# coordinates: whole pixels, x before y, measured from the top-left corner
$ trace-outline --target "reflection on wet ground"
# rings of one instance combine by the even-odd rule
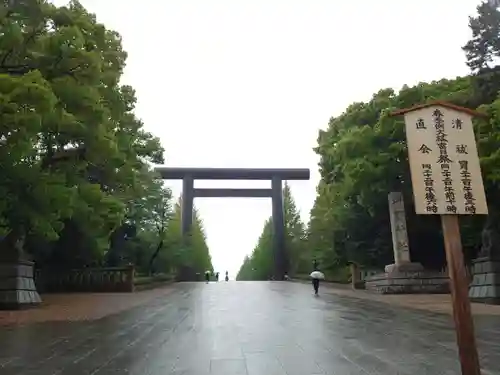
[[[218,283],[185,283],[176,285],[176,290],[162,299],[158,298],[134,309],[95,321],[79,322],[38,323],[22,327],[0,327],[0,375],[64,374],[79,375],[87,374],[194,375],[214,374],[225,375],[314,375],[325,374],[352,375],[356,374],[403,375],[449,375],[460,374],[451,317],[445,315],[406,309],[372,301],[327,294],[314,297],[310,285],[297,283],[275,282],[222,282]],[[500,374],[500,317],[476,317],[476,329],[484,375]]]

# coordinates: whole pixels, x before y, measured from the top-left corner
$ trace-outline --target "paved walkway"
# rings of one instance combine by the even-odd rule
[[[323,283],[322,286],[323,293],[332,293],[337,295],[380,302],[397,306],[433,312],[452,314],[453,312],[451,298],[451,294],[416,294],[412,295],[408,294],[402,295],[383,295],[364,290],[353,290],[350,285],[327,283]],[[500,305],[493,305],[481,303],[471,303],[471,307],[473,315],[495,315],[500,316]],[[303,282],[309,284],[310,282]]]
[[[179,375],[241,375],[317,375],[321,374],[350,375],[445,375],[460,374],[450,315],[408,309],[367,299],[357,299],[327,291],[318,297],[313,296],[309,285],[299,283],[267,282],[221,282],[208,284],[198,283],[176,285],[174,291],[143,301],[142,305],[96,320],[68,322],[35,323],[22,326],[0,326],[0,375],[96,374]],[[484,375],[500,374],[500,316],[477,316],[476,327]]]
[[[135,307],[147,304],[155,299],[166,299],[168,294],[174,290],[174,285],[165,287],[153,289],[131,294],[127,293],[88,293],[66,294],[50,294],[42,296],[43,304],[35,309],[29,309],[18,311],[0,311],[0,326],[13,324],[20,325],[45,322],[50,321],[54,322],[63,321],[84,321],[100,319],[110,315],[129,310]]]

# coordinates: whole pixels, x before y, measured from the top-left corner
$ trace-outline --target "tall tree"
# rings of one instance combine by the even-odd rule
[[[172,194],[170,189],[164,187],[161,179],[144,166],[138,177],[142,183],[137,183],[136,189],[126,204],[126,210],[125,219],[120,227],[113,231],[111,245],[106,257],[117,256],[123,261],[140,264],[143,271],[152,273],[155,262],[165,248],[166,232],[172,218]],[[169,267],[162,263],[161,270],[165,271]],[[130,240],[137,235],[136,242]],[[114,244],[113,238],[118,239]],[[146,258],[148,258],[146,266]]]
[[[285,231],[286,231],[285,246],[289,259],[289,273],[294,274],[302,272],[310,267],[311,255],[306,245],[306,239],[305,226],[301,218],[299,210],[298,210],[289,185],[286,182],[283,188]]]
[[[467,64],[473,73],[471,77],[472,85],[472,94],[468,103],[470,107],[474,108],[484,104],[489,104],[496,100],[500,87],[500,65],[498,65],[500,54],[500,12],[498,8],[498,1],[482,2],[477,8],[477,15],[474,17],[469,17],[469,27],[471,31],[471,38],[466,44],[463,49],[466,54]]]
[[[0,62],[0,112],[1,172],[5,177],[0,184],[0,189],[6,193],[0,208],[0,224],[5,235],[0,243],[3,254],[14,253],[13,248],[19,248],[27,235],[49,241],[57,239],[62,229],[77,235],[88,247],[103,250],[108,247],[109,235],[121,225],[126,212],[126,203],[137,188],[138,176],[146,161],[163,162],[163,150],[158,139],[145,131],[142,124],[133,114],[136,99],[132,88],[120,85],[119,81],[125,64],[126,54],[122,49],[120,36],[97,22],[95,16],[87,12],[78,1],[71,1],[67,7],[57,7],[43,0],[12,1],[1,7]]]
[[[402,191],[405,197],[411,257],[429,268],[441,269],[445,263],[442,239],[438,217],[415,216],[403,120],[389,116],[389,112],[397,108],[405,108],[431,100],[439,99],[466,106],[472,100],[476,100],[471,77],[464,77],[453,80],[443,80],[430,83],[421,83],[413,87],[405,86],[397,93],[390,89],[378,91],[368,103],[356,103],[350,106],[339,116],[330,120],[327,130],[320,132],[316,151],[320,157],[321,179],[309,226],[308,241],[333,270],[340,269],[349,261],[355,261],[365,266],[380,268],[393,261],[387,198],[387,194],[392,191]],[[475,129],[485,185],[491,212],[500,211],[498,206],[500,166],[498,150],[500,146],[500,110],[500,102],[497,98],[492,104],[486,102],[479,110],[488,114],[490,120],[476,119]],[[481,229],[485,219],[478,217],[470,217],[461,219],[463,240],[468,261],[474,257],[481,244]]]
[[[286,184],[283,188],[284,211],[285,227],[285,247],[289,260],[289,273],[298,273],[307,271],[310,266],[311,258],[306,246],[306,241],[304,225],[301,219],[289,186],[290,185]],[[264,280],[268,279],[272,276],[274,259],[273,246],[273,239],[272,218],[269,218],[264,224],[262,232],[254,249],[251,255],[245,258],[237,276],[237,280]]]
[[[134,114],[136,99],[134,89],[120,83],[127,55],[123,50],[120,35],[104,26],[76,0],[69,1],[68,6],[58,7],[45,0],[3,1],[0,6],[0,179],[0,258],[20,258],[25,247],[31,252],[38,264],[43,266],[76,267],[105,264],[112,265],[133,262],[142,273],[154,270],[168,272],[184,264],[188,264],[198,270],[212,269],[211,261],[201,219],[195,211],[190,242],[182,241],[180,233],[180,209],[173,210],[171,193],[151,170],[150,163],[162,164],[164,151],[158,138],[145,130],[143,124]]]
[[[477,15],[474,17],[469,17],[469,26],[472,32],[472,38],[463,48],[466,54],[467,60],[467,64],[475,74],[493,67],[494,65],[498,65],[497,61],[500,56],[500,12],[496,3],[491,1],[483,1],[477,8]]]
[[[182,198],[180,198],[174,208],[171,221],[166,232],[166,246],[170,249],[169,253],[171,257],[171,261],[176,272],[186,272],[191,276],[185,276],[190,278],[197,273],[203,274],[207,269],[213,272],[213,267],[209,249],[206,240],[206,236],[200,216],[196,209],[193,210],[193,221],[190,233],[187,238],[182,238],[181,225],[181,212]]]
[[[270,217],[264,224],[262,232],[254,249],[251,255],[246,258],[237,275],[236,280],[267,280],[272,276],[273,266],[273,253],[272,222]]]

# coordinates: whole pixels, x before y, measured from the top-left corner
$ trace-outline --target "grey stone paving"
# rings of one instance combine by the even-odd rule
[[[201,283],[183,284],[165,300],[157,300],[147,305],[94,322],[40,324],[14,328],[0,328],[0,375],[96,374],[185,375],[219,374],[224,375],[317,375],[321,374],[350,375],[424,375],[459,374],[454,333],[449,316],[404,309],[371,301],[342,297],[326,292],[314,298],[310,284],[275,282],[220,282],[208,284]],[[500,374],[500,317],[481,317],[475,322],[484,375]]]

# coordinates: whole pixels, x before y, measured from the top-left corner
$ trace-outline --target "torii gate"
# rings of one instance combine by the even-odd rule
[[[274,264],[273,274],[275,279],[282,280],[288,269],[288,259],[285,247],[285,230],[283,196],[283,180],[310,180],[310,169],[261,169],[239,168],[182,168],[156,167],[155,171],[165,180],[183,180],[182,203],[181,214],[183,239],[190,232],[193,218],[193,202],[195,197],[207,198],[212,197],[221,197],[256,198],[270,197],[272,201],[272,214],[274,250],[273,254]],[[195,179],[204,180],[271,180],[271,189],[220,188],[194,188]]]

